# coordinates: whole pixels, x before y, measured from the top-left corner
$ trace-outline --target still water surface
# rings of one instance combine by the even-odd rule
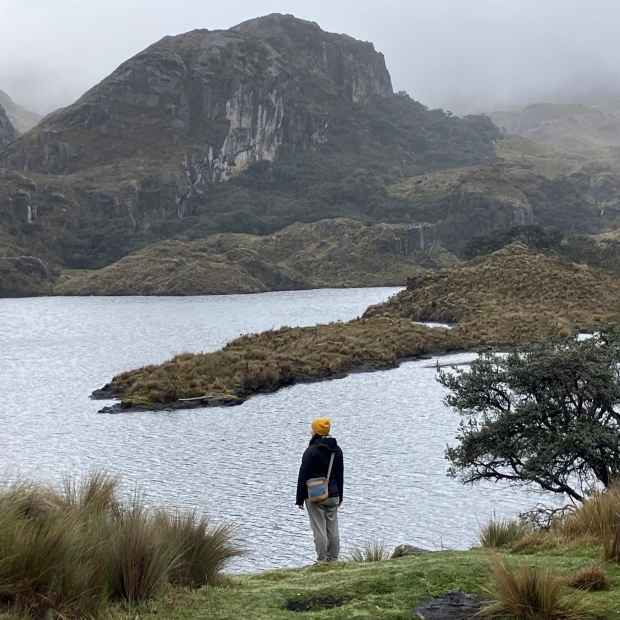
[[[249,554],[234,565],[238,571],[305,564],[314,558],[306,516],[293,506],[299,458],[307,443],[309,420],[323,414],[333,418],[335,433],[345,453],[345,502],[340,516],[344,551],[373,539],[392,547],[403,542],[431,548],[465,548],[475,543],[479,527],[493,515],[510,516],[550,498],[496,485],[465,486],[446,477],[445,447],[455,436],[459,419],[442,404],[443,390],[436,382],[433,361],[425,360],[404,364],[397,370],[355,375],[340,380],[294,386],[276,394],[254,398],[241,407],[161,413],[136,413],[111,416],[96,413],[105,403],[89,401],[89,393],[123,370],[162,361],[179,352],[213,350],[240,334],[273,328],[355,318],[369,305],[384,300],[398,289],[379,288],[180,298],[55,298],[0,300],[0,470],[5,480],[20,476],[59,483],[66,474],[76,475],[100,468],[122,476],[127,493],[139,486],[149,505],[204,510],[215,520],[235,521]],[[472,355],[452,355],[441,362],[470,360]]]

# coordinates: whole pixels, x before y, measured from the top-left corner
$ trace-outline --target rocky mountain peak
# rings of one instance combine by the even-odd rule
[[[308,150],[329,141],[329,118],[344,107],[365,106],[375,97],[393,97],[391,81],[383,55],[376,52],[372,44],[325,32],[315,24],[284,15],[271,15],[241,24],[229,30],[195,30],[181,35],[166,37],[132,58],[75,103],[47,117],[36,132],[16,145],[9,157],[9,166],[58,175],[138,157],[159,162],[174,160],[177,168],[185,159],[194,170],[188,174],[203,180],[226,180],[256,161],[274,161],[281,149]],[[197,159],[202,163],[199,171],[192,162]]]

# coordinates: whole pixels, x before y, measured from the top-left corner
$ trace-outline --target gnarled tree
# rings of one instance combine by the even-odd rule
[[[488,480],[537,485],[547,491],[568,494],[573,500],[582,501],[589,491],[599,486],[608,487],[620,474],[620,340],[616,335],[603,334],[584,341],[571,340],[532,345],[507,354],[484,354],[466,370],[440,371],[438,381],[450,390],[445,402],[462,416],[457,445],[447,449],[451,475],[467,483]]]

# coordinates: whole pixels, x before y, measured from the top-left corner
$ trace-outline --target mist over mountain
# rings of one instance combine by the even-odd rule
[[[161,37],[200,28],[224,28],[260,14],[275,12],[290,13],[319,23],[327,30],[374,42],[389,58],[395,90],[404,90],[431,107],[442,107],[458,113],[489,111],[540,102],[583,103],[620,96],[620,49],[617,43],[617,25],[620,19],[618,2],[599,0],[587,3],[577,0],[560,0],[505,2],[487,0],[465,3],[460,0],[415,1],[371,0],[362,4],[348,0],[312,4],[304,0],[243,2],[235,0],[222,4],[186,0],[182,12],[165,0],[138,0],[130,4],[117,0],[78,3],[61,0],[49,5],[3,0],[3,13],[11,17],[0,24],[0,37],[5,51],[0,57],[0,87],[21,104],[42,114],[75,101],[82,93],[100,81],[126,59]]]

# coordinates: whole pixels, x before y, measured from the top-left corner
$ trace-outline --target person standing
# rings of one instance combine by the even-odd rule
[[[311,424],[312,438],[303,455],[300,467],[297,486],[296,504],[302,511],[306,505],[314,540],[318,562],[337,561],[339,554],[338,508],[342,504],[344,475],[343,454],[335,438],[330,436],[331,422],[328,418],[317,418]],[[308,500],[308,480],[328,478],[327,493],[328,497],[319,503]]]

